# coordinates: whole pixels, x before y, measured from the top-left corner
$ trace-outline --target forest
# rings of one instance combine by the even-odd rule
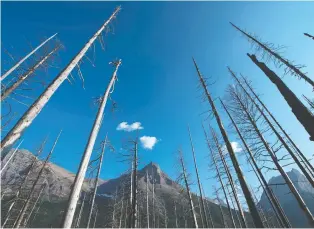
[[[59,33],[51,34],[39,41],[32,41],[31,50],[17,58],[5,44],[1,44],[2,65],[1,70],[1,227],[6,228],[58,227],[63,228],[243,228],[251,227],[262,228],[277,228],[314,227],[314,179],[313,152],[304,152],[300,142],[296,141],[279,118],[272,111],[274,104],[264,102],[262,93],[267,94],[267,87],[264,92],[257,90],[251,77],[237,72],[230,66],[226,65],[226,72],[219,77],[228,77],[228,87],[219,89],[224,93],[219,96],[213,91],[217,84],[216,79],[206,72],[193,55],[189,60],[194,69],[194,75],[187,76],[197,81],[198,106],[204,106],[206,111],[199,116],[203,144],[206,148],[206,160],[201,156],[196,143],[195,130],[189,123],[183,124],[186,138],[181,140],[188,142],[189,149],[178,146],[174,153],[168,155],[176,161],[173,169],[176,174],[175,178],[165,173],[159,165],[153,162],[142,164],[142,144],[144,139],[155,140],[148,136],[141,136],[141,123],[133,123],[134,134],[127,134],[121,147],[110,140],[115,133],[103,128],[109,116],[119,113],[121,108],[114,96],[125,77],[134,77],[118,73],[128,59],[116,58],[109,62],[110,72],[100,73],[106,75],[106,85],[100,84],[95,76],[84,74],[84,68],[92,67],[96,69],[95,58],[101,51],[105,56],[110,48],[110,42],[116,37],[115,21],[129,9],[117,6],[110,15],[105,16],[103,24],[89,37],[82,37],[85,41],[63,68],[59,67],[65,47]],[[264,75],[261,80],[269,82],[277,93],[272,96],[282,98],[282,105],[290,108],[281,110],[292,116],[308,137],[305,142],[314,142],[314,79],[304,70],[305,66],[288,59],[282,51],[285,47],[268,41],[232,22],[226,22],[233,32],[251,45],[251,49],[244,53],[256,71]],[[57,135],[46,129],[47,136],[40,136],[41,142],[31,142],[37,148],[31,152],[25,146],[27,131],[51,103],[63,84],[79,85],[81,90],[87,89],[91,80],[102,86],[102,94],[88,99],[92,105],[93,120],[81,151],[77,153],[81,161],[76,162],[77,173],[72,173],[53,163],[54,152],[67,129],[60,129]],[[103,180],[101,174],[108,172],[104,164],[109,155],[117,160],[111,163],[124,164],[127,169],[116,178]],[[310,98],[307,93],[300,95],[285,83],[288,78],[295,84],[304,84],[312,90]],[[308,30],[299,35],[314,46],[314,36]],[[52,79],[42,76],[45,72],[50,74],[51,68],[58,72]],[[200,173],[200,164],[205,164],[209,174]],[[204,186],[209,175],[213,187]],[[120,123],[120,128],[132,128],[128,123]],[[270,179],[266,174],[274,172],[279,175]],[[47,143],[52,137],[53,143],[48,150]],[[79,128],[72,132],[75,145],[75,133]],[[237,142],[230,136],[236,136]]]

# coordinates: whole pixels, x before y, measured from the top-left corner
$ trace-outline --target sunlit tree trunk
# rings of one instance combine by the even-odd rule
[[[3,166],[1,164],[1,169],[0,174],[2,174],[2,171],[6,170],[5,169],[9,164],[9,163],[14,157],[20,146],[24,140],[22,140],[19,144],[14,150],[10,157],[8,159]]]
[[[149,192],[148,187],[148,180],[149,182],[148,175],[148,171],[146,171],[146,212],[147,228],[148,228],[150,227],[149,222],[149,199],[148,190]]]
[[[93,148],[103,120],[106,103],[111,89],[113,85],[117,78],[117,72],[121,64],[121,60],[115,63],[115,70],[113,74],[109,84],[103,96],[99,107],[98,112],[91,131],[84,153],[80,164],[78,173],[76,175],[72,189],[70,195],[67,207],[62,224],[62,228],[70,228],[72,224],[73,218],[79,197],[84,180],[87,169],[89,163]]]
[[[46,89],[32,105],[23,115],[1,142],[1,148],[2,150],[15,142],[21,136],[23,131],[29,126],[30,126],[33,121],[41,111],[50,99],[60,86],[67,78],[76,65],[77,65],[97,38],[112,20],[120,10],[119,6],[110,17],[94,35],[85,45],[81,50],[70,62],[61,72],[51,83]],[[74,212],[73,214],[66,214],[66,220],[63,225],[66,227],[70,227],[72,222]],[[71,207],[71,213],[76,205],[74,203]]]
[[[280,92],[292,110],[293,113],[299,121],[303,126],[310,136],[310,140],[314,142],[314,117],[306,107],[297,97],[285,84],[280,78],[279,76],[278,76],[263,63],[258,61],[255,55],[246,54],[250,57],[250,58],[265,74],[277,87]]]
[[[236,157],[233,149],[231,145],[230,141],[224,128],[223,124],[217,111],[213,101],[210,95],[205,82],[194,59],[193,59],[198,75],[199,79],[204,90],[205,94],[212,109],[213,114],[215,118],[219,128],[222,135],[234,167],[239,181],[248,205],[251,214],[255,225],[257,227],[262,228],[264,227],[262,221],[259,216],[258,211],[248,187],[243,174]]]
[[[43,46],[50,40],[54,38],[57,34],[57,33],[47,39],[38,46],[23,58],[11,68],[5,73],[1,76],[1,81],[3,80],[9,75],[16,69],[25,61],[31,56],[38,50]]]
[[[75,228],[79,228],[80,224],[83,211],[85,203],[86,193],[84,193],[84,195],[80,208],[76,223],[75,224]]]

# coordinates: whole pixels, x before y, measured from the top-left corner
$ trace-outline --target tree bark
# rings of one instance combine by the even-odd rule
[[[3,166],[1,166],[1,169],[0,174],[2,174],[2,171],[5,170],[5,169],[8,165],[11,160],[12,160],[15,155],[15,154],[19,148],[21,144],[22,144],[24,140],[22,140],[19,144],[14,150],[10,157],[9,158]]]
[[[246,54],[250,57],[250,58],[265,74],[277,87],[280,92],[292,110],[293,113],[299,121],[303,126],[310,136],[310,140],[314,142],[314,117],[304,105],[297,97],[284,83],[279,77],[262,62],[260,62],[257,60],[255,55]]]

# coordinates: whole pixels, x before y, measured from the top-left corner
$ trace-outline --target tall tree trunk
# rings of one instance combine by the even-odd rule
[[[251,150],[247,144],[239,129],[231,115],[224,103],[223,103],[221,99],[220,101],[222,105],[233,125],[245,148],[247,153],[248,153],[253,164],[255,169],[259,176],[262,181],[261,185],[266,188],[266,192],[269,196],[271,200],[275,205],[276,211],[275,209],[275,213],[277,213],[280,220],[283,224],[284,227],[291,228],[291,225],[288,220],[280,204],[278,206],[276,203],[275,197],[271,191],[271,190],[262,172],[259,168]]]
[[[1,142],[1,148],[2,150],[15,142],[21,136],[23,131],[30,125],[50,99],[60,86],[83,57],[93,43],[101,33],[107,26],[120,10],[120,7],[117,7],[113,14],[110,17],[94,35],[86,44],[81,50],[70,62],[61,72],[51,83],[46,89],[32,105],[23,115],[20,119],[5,137]],[[73,214],[71,218],[70,214],[66,219],[67,222],[63,226],[70,227],[69,223],[72,223]],[[74,205],[70,207],[75,207],[75,205]]]
[[[195,170],[197,178],[197,181],[199,190],[200,198],[201,210],[201,214],[203,221],[202,219],[203,225],[203,227],[208,228],[209,226],[207,221],[206,220],[207,216],[206,218],[204,203],[203,195],[201,187],[200,179],[199,176],[198,169],[196,161],[195,152],[194,148],[191,134],[189,126],[188,129],[189,135],[191,147],[193,158]],[[210,226],[213,228],[213,225]]]
[[[11,68],[5,73],[1,76],[1,81],[3,80],[9,75],[16,69],[26,60],[31,56],[39,49],[46,44],[46,43],[57,35],[57,33],[47,39],[38,46],[23,58]]]
[[[216,134],[212,128],[211,129],[212,135],[217,149],[223,165],[230,185],[235,199],[240,213],[241,225],[242,223],[243,227],[248,227],[247,223],[245,219],[244,212],[242,208],[241,204],[239,200],[237,191],[230,171],[228,166],[226,162],[222,151],[217,138]],[[214,155],[212,151],[213,160],[215,159],[214,156]],[[230,214],[231,216],[233,215],[231,214]],[[228,200],[227,198],[226,200]],[[217,168],[218,170],[218,167]],[[223,183],[222,184],[223,186]]]
[[[264,112],[251,96],[244,87],[241,83],[237,78],[231,69],[228,66],[228,69],[231,74],[236,80],[240,86],[243,90],[250,100],[255,106],[263,117],[266,122],[278,139],[283,145],[284,147],[295,162],[301,170],[312,186],[314,189],[314,181],[311,176],[301,163],[289,146],[276,129],[265,114]],[[314,127],[314,123],[313,121],[313,125]]]
[[[149,221],[149,202],[148,187],[148,180],[149,182],[148,175],[148,171],[146,171],[146,216],[147,224],[147,228],[150,228]]]
[[[104,115],[105,106],[111,89],[117,77],[117,72],[119,67],[121,63],[121,59],[115,64],[115,68],[116,67],[109,84],[103,96],[99,107],[98,112],[91,131],[82,159],[80,164],[78,173],[76,175],[72,189],[70,195],[66,211],[62,224],[62,228],[70,228],[72,224],[73,218],[81,190],[87,169],[90,159],[95,142],[101,126]]]
[[[314,142],[314,118],[312,114],[310,112],[304,105],[297,97],[274,72],[267,67],[263,62],[259,62],[256,57],[257,56],[253,55],[247,54],[250,58],[265,74],[277,87],[280,92],[292,110],[293,113],[299,121],[303,126],[310,136],[310,140]]]
[[[210,207],[208,206],[206,198],[204,192],[205,194],[203,187],[201,183],[201,188],[204,195],[205,203],[204,201],[205,209],[205,213],[207,221],[208,221],[207,215],[209,216],[210,224],[211,224],[213,228],[215,228],[214,223],[211,212]]]
[[[268,47],[264,44],[259,41],[258,40],[242,30],[236,26],[234,24],[230,23],[231,25],[243,34],[248,38],[254,42],[260,47],[268,53],[286,66],[296,75],[303,79],[308,83],[314,88],[314,81],[312,80],[302,72],[290,62],[282,57],[277,53],[273,51]]]
[[[112,226],[111,224],[112,228],[113,228],[117,227],[115,225],[116,221],[115,223],[116,220],[115,219],[116,203],[118,196],[118,188],[116,188],[116,190],[114,200],[113,210],[112,217]]]
[[[227,222],[226,221],[225,216],[223,212],[223,209],[222,209],[218,193],[217,189],[215,189],[215,191],[218,203],[220,210],[222,221],[224,228],[228,228]]]
[[[153,224],[152,222],[153,228],[156,228],[156,224],[155,211],[155,180],[153,166],[152,168],[152,195],[153,193],[152,203],[153,219]]]
[[[3,101],[5,99],[17,88],[30,76],[40,67],[43,63],[59,49],[61,45],[59,45],[55,48],[49,53],[40,60],[24,74],[20,77],[9,87],[4,90],[1,95],[1,101]]]
[[[239,181],[248,205],[250,211],[255,225],[257,227],[262,228],[264,227],[262,221],[259,216],[257,208],[254,203],[253,198],[250,192],[239,164],[236,157],[233,149],[230,142],[219,115],[217,111],[214,103],[210,95],[204,80],[194,59],[193,59],[198,75],[200,81],[212,110],[219,128],[222,135],[234,167],[237,174],[238,178]]]
[[[120,214],[119,223],[119,228],[121,228],[122,224],[123,209],[124,207],[124,186],[123,189],[122,193],[121,206]]]
[[[137,222],[138,220],[138,211],[137,206],[138,208],[137,197],[137,176],[138,158],[138,141],[137,138],[134,142],[134,147],[133,151],[134,153],[133,166],[134,164],[133,172],[132,183],[133,181],[132,196],[133,197],[132,204],[132,219],[131,223],[130,228],[137,228],[138,226]]]
[[[234,203],[233,198],[236,202],[236,199],[231,197],[233,196],[233,195],[232,191],[229,190],[229,186],[227,184],[226,187],[226,192],[229,197],[230,197],[230,201],[234,210],[233,213],[234,213],[233,216],[235,213],[239,226],[237,227],[241,228],[246,226],[242,226],[240,218],[239,210],[236,210],[236,207]]]
[[[5,169],[8,165],[11,160],[12,160],[15,155],[15,154],[19,148],[21,144],[22,144],[24,140],[22,140],[17,147],[16,147],[11,155],[7,161],[6,159],[6,163],[2,166],[1,164],[1,168],[0,175],[1,175],[3,170],[5,170]]]
[[[98,208],[96,208],[95,213],[94,221],[93,223],[93,227],[94,229],[97,221],[98,212]]]
[[[266,111],[271,118],[276,124],[284,135],[289,141],[293,146],[299,155],[300,156],[310,172],[314,178],[314,168],[313,166],[301,151],[294,142],[283,128],[269,110],[265,104],[264,104],[244,77],[242,77],[244,82],[254,96]]]
[[[21,211],[18,217],[14,226],[14,227],[18,228],[20,227],[27,209],[29,208],[31,198],[34,192],[35,188],[38,183],[39,179],[41,178],[47,164],[54,150],[60,136],[62,132],[62,130],[61,130],[55,141],[51,150],[43,163],[42,167],[39,172],[34,182],[28,195],[24,204],[21,209]]]
[[[187,178],[186,170],[183,159],[182,151],[180,150],[179,149],[180,162],[183,176],[184,180],[184,181],[186,188],[188,200],[190,206],[190,210],[192,214],[194,228],[198,228],[198,222],[197,224],[196,214],[192,198],[191,194],[190,189]]]
[[[285,181],[296,199],[301,209],[302,209],[306,216],[308,220],[310,225],[314,227],[314,218],[304,201],[303,199],[287,174],[280,165],[276,156],[264,138],[262,134],[259,130],[256,124],[250,114],[245,107],[241,100],[236,93],[234,93],[235,97],[241,106],[241,109],[244,111],[254,130],[262,142],[274,163]]]
[[[175,219],[175,227],[178,228],[179,227],[178,224],[178,219],[177,212],[176,203],[174,200],[174,205]]]
[[[92,214],[94,207],[94,205],[96,194],[99,181],[99,178],[100,174],[104,155],[107,142],[107,135],[106,133],[105,142],[103,143],[102,150],[101,155],[100,155],[98,168],[97,170],[97,174],[93,189],[91,205],[90,204],[88,219],[87,224],[87,228],[89,228],[91,220]]]
[[[81,220],[82,215],[84,208],[85,201],[86,195],[86,193],[84,193],[84,196],[80,207],[79,214],[76,221],[75,226],[75,228],[79,228]]]

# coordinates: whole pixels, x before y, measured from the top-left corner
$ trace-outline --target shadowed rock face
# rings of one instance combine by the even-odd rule
[[[293,227],[309,227],[307,220],[294,197],[291,193],[287,185],[281,185],[285,183],[285,182],[282,176],[280,175],[270,179],[268,183],[272,189],[282,206]],[[293,169],[287,173],[293,183],[312,213],[314,214],[314,190],[303,174],[301,174],[297,169]],[[269,209],[270,205],[264,192],[259,202],[260,205],[265,209]]]

